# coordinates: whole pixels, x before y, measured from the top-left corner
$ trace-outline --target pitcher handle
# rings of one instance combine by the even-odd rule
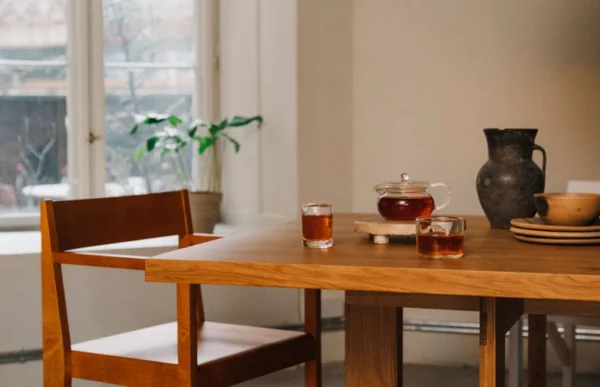
[[[446,207],[449,203],[451,199],[451,191],[449,187],[443,183],[439,182],[435,183],[429,184],[429,187],[433,188],[441,186],[442,187],[446,188],[447,192],[447,198],[445,202],[441,205],[440,206],[436,206],[434,210],[440,210]]]
[[[543,159],[542,162],[542,171],[545,177],[546,175],[546,152],[544,148],[536,144],[534,144],[533,147],[534,150],[539,150],[542,154]]]

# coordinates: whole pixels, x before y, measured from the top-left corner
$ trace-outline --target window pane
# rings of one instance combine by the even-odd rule
[[[143,157],[138,163],[134,159],[135,151],[153,131],[160,128],[142,127],[137,135],[131,136],[129,131],[134,122],[134,115],[151,112],[175,114],[187,121],[191,120],[193,86],[194,82],[193,21],[193,0],[104,0],[106,121],[107,184],[105,193],[109,196],[163,191],[180,188],[168,157],[163,159],[158,154]],[[188,172],[191,165],[191,149],[184,148],[182,152]]]
[[[67,197],[69,189],[66,180],[66,63],[65,59],[67,37],[65,0],[5,0],[0,3],[0,214],[30,211],[37,211],[39,200],[47,197],[62,198]]]

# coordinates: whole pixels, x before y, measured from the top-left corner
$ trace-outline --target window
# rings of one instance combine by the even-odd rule
[[[48,194],[47,190],[54,186],[65,188],[60,184],[66,180],[66,113],[66,75],[67,71],[66,52],[67,33],[66,14],[66,0],[7,0],[0,3],[0,217],[17,213],[35,213],[39,202],[38,197]]]
[[[140,141],[139,137],[133,138],[128,134],[134,115],[150,111],[172,113],[191,121],[192,115],[192,100],[194,81],[194,49],[193,0],[150,0],[140,1],[104,0],[104,33],[106,141],[106,171],[107,181],[105,192],[108,196],[160,191],[179,188],[173,174],[169,172],[169,166],[157,155],[143,157],[138,164],[134,162],[132,156]],[[192,156],[188,154],[189,165],[190,169]]]
[[[168,168],[160,158],[146,157],[135,163],[133,156],[143,137],[128,135],[136,114],[151,112],[172,113],[187,119],[201,111],[211,93],[200,92],[203,79],[214,76],[215,68],[201,65],[201,60],[213,61],[198,51],[211,46],[215,20],[212,0],[5,0],[0,3],[0,228],[15,227],[20,219],[33,226],[38,220],[39,201],[45,198],[59,199],[148,193],[179,188]],[[194,155],[189,152],[187,159],[191,169]]]

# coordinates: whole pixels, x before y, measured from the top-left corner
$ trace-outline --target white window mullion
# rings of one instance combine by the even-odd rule
[[[218,75],[219,67],[219,46],[218,25],[219,11],[218,2],[214,0],[195,0],[196,12],[195,11],[196,27],[196,35],[195,50],[196,54],[195,63],[196,80],[194,94],[194,102],[195,114],[209,120],[217,120],[219,113],[219,100],[218,96],[219,84],[219,79]]]
[[[219,55],[220,51],[219,38],[219,0],[194,0],[196,34],[195,32],[195,80],[193,101],[194,115],[210,121],[218,120],[220,115],[219,96]],[[202,161],[200,156],[194,152],[193,176],[199,188],[202,176]]]
[[[89,90],[90,112],[90,131],[95,139],[91,144],[90,155],[90,166],[89,170],[90,178],[91,193],[93,197],[105,197],[106,170],[106,136],[105,113],[105,95],[104,82],[105,78],[104,67],[104,35],[103,2],[98,0],[89,0],[90,4],[89,15],[89,21],[90,35],[89,54],[90,70],[89,77],[91,86]]]
[[[89,145],[86,138],[86,134],[89,130],[89,111],[85,108],[90,105],[87,100],[88,78],[89,66],[87,53],[88,37],[87,19],[88,9],[88,1],[68,0],[68,63],[67,78],[68,82],[67,105],[68,112],[67,116],[68,178],[70,186],[70,194],[72,198],[90,197],[88,177],[86,172],[89,168]]]
[[[102,2],[91,0],[68,0],[68,84],[68,177],[71,188],[71,198],[77,198],[104,196],[104,91],[102,11]]]

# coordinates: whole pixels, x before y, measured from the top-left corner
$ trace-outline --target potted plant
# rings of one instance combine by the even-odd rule
[[[263,119],[260,115],[251,117],[235,116],[230,119],[226,118],[217,123],[198,119],[185,128],[182,119],[174,115],[150,113],[146,115],[135,116],[135,123],[129,133],[135,136],[143,125],[156,128],[135,151],[134,158],[137,163],[145,154],[160,153],[161,160],[168,160],[181,188],[189,190],[194,232],[212,233],[216,222],[219,216],[220,204],[222,199],[221,180],[222,153],[224,148],[222,139],[233,145],[236,153],[240,150],[240,143],[227,133],[228,128],[245,126],[255,121],[261,126]],[[198,187],[191,176],[183,157],[182,152],[188,145],[195,147],[199,155],[206,155],[205,161],[202,188]]]

